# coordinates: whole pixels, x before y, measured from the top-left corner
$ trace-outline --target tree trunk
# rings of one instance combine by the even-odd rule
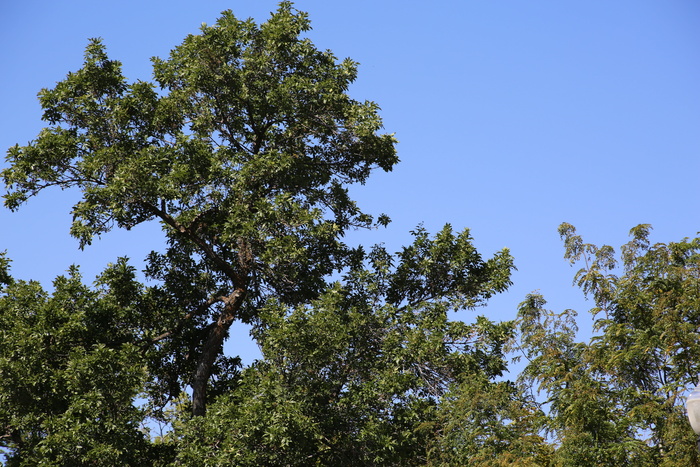
[[[239,289],[234,292],[226,301],[224,308],[216,322],[210,325],[203,346],[192,381],[193,394],[192,403],[192,412],[194,416],[202,416],[206,414],[207,396],[207,388],[209,379],[212,373],[212,369],[215,361],[223,349],[223,342],[227,331],[235,319],[236,313],[240,307],[243,301],[244,291]]]

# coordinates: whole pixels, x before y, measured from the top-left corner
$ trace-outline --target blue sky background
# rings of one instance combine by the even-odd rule
[[[695,236],[700,229],[700,2],[693,0],[544,1],[339,1],[299,0],[295,7],[309,13],[314,29],[308,34],[318,47],[360,62],[359,77],[349,92],[358,100],[372,99],[381,105],[386,131],[396,133],[401,162],[391,174],[379,174],[353,192],[367,212],[388,213],[394,222],[386,229],[355,234],[350,239],[367,244],[383,242],[394,251],[411,241],[409,231],[421,222],[433,233],[449,221],[455,229],[470,228],[480,252],[487,256],[504,247],[510,248],[518,268],[511,291],[493,300],[486,309],[457,315],[468,321],[481,312],[496,320],[513,318],[526,293],[539,290],[554,310],[578,309],[583,329],[590,320],[585,311],[591,306],[571,284],[574,271],[565,260],[556,227],[564,221],[574,224],[587,242],[617,246],[627,241],[629,228],[643,222],[654,225],[652,241],[667,242]],[[236,16],[264,21],[276,6],[276,1],[145,1],[99,2],[79,0],[56,2],[27,0],[0,2],[0,148],[31,141],[44,125],[36,95],[41,88],[50,87],[81,66],[84,48],[89,37],[103,37],[110,57],[122,61],[124,74],[130,81],[151,79],[150,56],[163,56],[203,22],[214,23],[220,11],[231,8]],[[108,234],[81,253],[68,232],[75,193],[54,191],[44,193],[15,213],[0,208],[0,251],[7,249],[15,278],[40,280],[45,285],[76,262],[89,282],[111,261],[126,254],[139,269],[147,252],[162,244],[157,224]],[[257,352],[241,329],[228,347],[249,362]]]

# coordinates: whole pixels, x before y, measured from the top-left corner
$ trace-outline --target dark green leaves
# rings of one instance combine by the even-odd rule
[[[312,462],[321,465],[425,465],[431,447],[445,450],[444,458],[454,462],[455,437],[463,420],[450,416],[450,401],[468,397],[478,381],[490,389],[492,378],[502,375],[505,368],[504,344],[513,336],[512,323],[494,323],[481,316],[472,324],[449,320],[448,311],[462,302],[476,303],[477,298],[492,292],[492,283],[510,274],[508,261],[486,272],[481,270],[485,263],[475,251],[467,233],[455,237],[447,227],[433,238],[421,229],[413,245],[394,257],[378,246],[366,258],[358,253],[358,262],[343,281],[330,286],[314,301],[291,308],[276,300],[263,307],[253,333],[262,350],[263,360],[244,370],[237,391],[219,396],[204,420],[195,419],[172,434],[183,443],[182,462],[203,458],[213,465],[303,465]],[[509,413],[503,419],[484,413],[496,430],[509,431],[504,425],[514,405],[507,405],[500,414]],[[387,294],[400,284],[407,295],[416,298],[411,303],[397,302]],[[435,265],[440,271],[434,274],[427,265],[407,278],[402,271],[418,262]],[[433,276],[444,282],[428,296],[422,292]],[[466,288],[452,278],[468,278],[471,267],[479,277]],[[510,432],[513,439],[527,429]],[[457,260],[450,263],[446,250]],[[421,254],[406,254],[411,248]],[[507,394],[517,394],[514,387]],[[496,404],[505,404],[502,397]]]
[[[145,317],[134,313],[139,301],[139,286],[133,282],[133,275],[125,262],[121,261],[106,271],[100,280],[101,286],[99,291],[84,287],[76,268],[71,268],[69,276],[56,278],[52,295],[44,292],[38,284],[18,281],[7,287],[0,298],[0,419],[2,446],[10,450],[9,465],[35,465],[51,463],[57,465],[141,465],[149,456],[150,444],[140,427],[145,415],[134,405],[147,377],[144,359],[136,343],[143,329],[138,325]]]
[[[495,293],[504,291],[510,284],[510,272],[514,267],[508,250],[504,249],[491,259],[484,261],[471,243],[471,239],[468,229],[455,236],[449,223],[432,240],[422,227],[413,232],[415,239],[414,243],[399,254],[400,263],[392,278],[388,298],[394,304],[406,303],[410,305],[426,300],[446,297],[449,301],[449,306],[454,309],[473,308],[481,304]]]

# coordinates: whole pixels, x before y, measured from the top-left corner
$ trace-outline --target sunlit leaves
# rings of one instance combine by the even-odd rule
[[[562,224],[560,231],[565,247],[565,257],[575,264],[583,264],[574,281],[595,301],[591,312],[595,318],[594,335],[587,344],[577,342],[572,312],[557,314],[543,309],[544,299],[538,295],[529,296],[519,310],[520,349],[529,362],[521,376],[546,395],[544,407],[549,411],[543,426],[560,441],[554,457],[565,465],[591,465],[605,463],[620,465],[690,465],[698,462],[692,433],[685,419],[681,395],[696,378],[700,353],[698,327],[700,240],[695,239],[666,244],[649,242],[651,226],[641,225],[630,230],[631,241],[621,247],[621,268],[612,247],[585,244],[572,225]]]
[[[243,372],[236,392],[219,396],[204,420],[195,420],[178,428],[173,435],[184,444],[180,459],[205,458],[211,465],[272,465],[282,463],[332,465],[423,465],[433,458],[456,464],[474,454],[456,443],[460,436],[473,435],[465,426],[467,415],[453,414],[451,401],[466,397],[483,384],[494,391],[504,386],[490,382],[505,371],[505,344],[513,337],[513,323],[494,323],[480,316],[471,324],[449,319],[449,311],[463,303],[477,303],[477,298],[493,292],[493,283],[510,276],[510,262],[483,271],[484,261],[476,252],[467,233],[454,235],[448,226],[433,237],[420,228],[412,245],[395,256],[376,246],[367,256],[357,251],[356,262],[343,280],[329,287],[314,301],[292,308],[279,301],[269,301],[262,311],[252,333],[262,349],[263,359]],[[503,405],[498,416],[485,410],[478,411],[478,420],[488,420],[497,434],[508,433],[508,440],[496,441],[502,444],[500,451],[516,456],[535,447],[516,448],[510,444],[524,432],[530,437],[524,444],[536,444],[537,437],[530,428],[506,428],[512,419],[529,427],[527,409],[518,415],[515,403],[505,403],[505,395],[493,404]],[[438,279],[440,285],[425,293],[426,283]],[[396,300],[396,288],[413,300]],[[409,276],[405,271],[412,265],[424,265]],[[514,396],[519,392],[512,386],[506,393]],[[491,398],[488,388],[481,397]],[[465,284],[460,280],[478,276]],[[466,457],[454,455],[455,448]]]
[[[100,289],[91,289],[82,284],[77,268],[71,268],[69,275],[56,278],[52,294],[43,291],[39,284],[16,281],[6,288],[0,298],[0,422],[3,446],[10,450],[9,465],[38,465],[52,463],[59,465],[139,465],[150,456],[150,443],[139,427],[145,415],[134,404],[147,376],[145,362],[137,342],[142,330],[139,323],[147,318],[134,310],[139,306],[140,286],[134,282],[133,273],[123,260],[106,270],[99,280]]]

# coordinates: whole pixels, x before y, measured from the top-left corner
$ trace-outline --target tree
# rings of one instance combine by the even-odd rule
[[[571,311],[556,315],[543,309],[544,301],[540,296],[531,296],[520,306],[519,321],[522,347],[530,362],[522,376],[547,394],[549,418],[545,426],[559,442],[556,458],[563,465],[588,465],[604,463],[619,465],[696,465],[698,461],[695,436],[689,428],[680,395],[695,381],[699,372],[700,339],[698,328],[700,304],[700,239],[684,239],[680,242],[650,244],[650,225],[640,225],[630,230],[632,240],[621,247],[621,270],[612,247],[605,245],[600,247],[585,243],[571,224],[561,224],[559,231],[565,245],[565,256],[573,264],[583,261],[584,265],[576,274],[574,281],[596,303],[591,312],[595,319],[593,339],[587,344],[575,342],[575,325]]]
[[[414,231],[415,242],[394,257],[377,245],[368,255],[359,255],[344,279],[330,286],[318,299],[292,308],[276,300],[268,302],[253,333],[263,350],[263,359],[244,371],[238,389],[217,399],[205,420],[193,419],[177,425],[172,435],[184,448],[177,454],[183,466],[203,461],[208,465],[424,465],[442,448],[437,443],[450,412],[441,410],[441,403],[465,388],[501,376],[506,364],[502,348],[512,333],[512,323],[493,323],[480,316],[473,325],[447,319],[450,309],[472,308],[508,286],[512,259],[506,250],[484,261],[473,246],[468,231],[455,234],[448,225],[432,239],[423,228]],[[448,451],[442,456],[452,466],[456,460]],[[455,421],[450,429],[457,430]]]
[[[356,64],[348,59],[339,63],[331,53],[320,51],[300,35],[311,28],[306,14],[292,10],[291,2],[282,2],[277,11],[262,25],[236,19],[230,11],[224,12],[214,26],[203,26],[200,35],[190,35],[164,59],[153,58],[155,84],[139,81],[127,85],[118,61],[110,60],[100,40],[91,40],[86,50],[84,66],[51,89],[43,89],[39,95],[48,126],[27,146],[15,146],[7,153],[10,166],[1,173],[9,189],[4,202],[12,210],[49,187],[77,189],[82,197],[74,207],[71,232],[84,248],[97,236],[115,227],[127,228],[156,219],[166,228],[167,251],[150,255],[147,275],[162,282],[163,298],[173,305],[160,330],[152,329],[150,341],[171,364],[160,367],[160,387],[179,392],[186,383],[193,387],[193,414],[204,415],[211,376],[220,369],[222,345],[232,321],[255,322],[268,296],[293,306],[315,298],[325,287],[328,275],[344,267],[350,250],[340,241],[348,228],[374,226],[374,218],[362,212],[348,196],[347,184],[364,183],[374,168],[390,170],[397,161],[392,135],[378,134],[381,124],[376,103],[351,100],[346,91],[356,77]]]
[[[140,326],[148,314],[142,308],[141,286],[134,279],[134,270],[122,260],[108,268],[98,279],[96,290],[84,286],[76,267],[55,280],[53,294],[46,293],[37,282],[12,281],[8,272],[8,261],[1,261],[4,286],[0,290],[0,438],[0,446],[9,450],[7,465],[66,465],[85,466],[141,465],[148,459],[152,466],[167,459],[167,450],[152,444],[142,429],[143,411],[134,404],[147,376],[144,367],[144,359],[137,343]]]
[[[48,125],[29,145],[10,148],[2,176],[8,189],[4,203],[12,210],[50,187],[74,190],[81,198],[73,208],[72,232],[82,249],[105,232],[156,220],[164,227],[167,247],[149,255],[145,272],[151,284],[140,284],[126,258],[107,268],[92,288],[83,284],[75,267],[55,282],[53,296],[34,283],[13,282],[2,259],[0,313],[6,339],[0,345],[0,406],[1,440],[14,464],[113,465],[182,464],[415,464],[435,459],[443,431],[455,432],[440,404],[467,393],[472,378],[487,386],[506,369],[502,349],[512,332],[512,323],[493,323],[480,316],[472,325],[448,319],[448,311],[476,307],[509,286],[513,260],[505,250],[484,261],[466,231],[456,235],[448,225],[433,238],[421,227],[414,232],[415,242],[395,256],[377,246],[369,252],[343,244],[343,236],[350,228],[368,228],[388,223],[387,216],[370,217],[348,195],[348,185],[365,182],[374,169],[390,170],[397,161],[394,136],[382,134],[377,104],[352,100],[346,91],[356,77],[356,64],[315,48],[302,34],[311,28],[306,15],[283,1],[267,22],[259,26],[224,12],[216,24],[188,37],[165,59],[153,59],[155,83],[125,81],[118,61],[109,59],[100,40],[90,40],[82,68],[39,96]],[[222,345],[234,319],[251,324],[265,357],[241,372],[240,360],[222,354]],[[157,440],[147,436],[149,416],[172,425],[172,431]]]

